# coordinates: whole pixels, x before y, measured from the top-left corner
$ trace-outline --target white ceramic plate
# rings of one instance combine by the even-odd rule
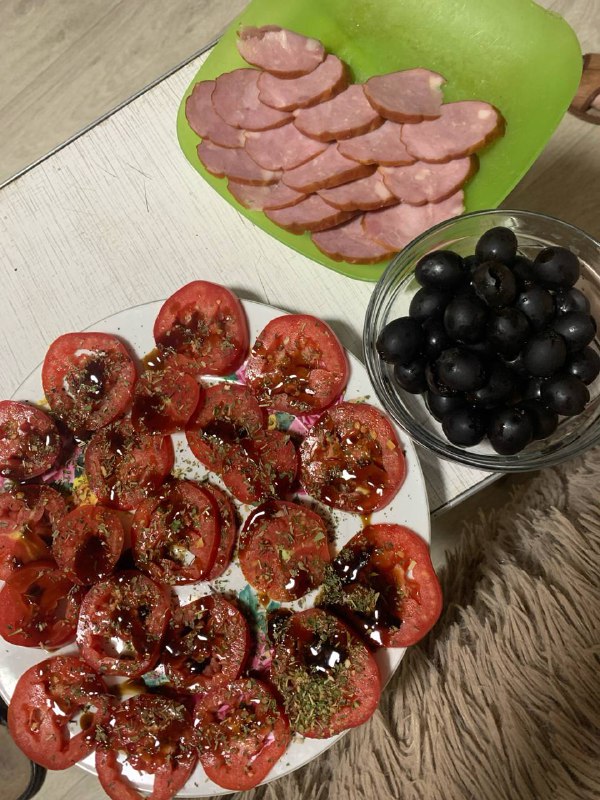
[[[409,526],[430,542],[430,526],[428,502],[421,468],[413,444],[398,430],[406,455],[407,477],[398,494],[386,508],[372,515],[372,522],[392,522]],[[152,334],[153,324],[163,301],[157,301],[132,308],[113,315],[87,328],[114,334],[123,338],[141,358],[155,347]],[[177,594],[188,602],[215,589],[235,592],[252,611],[259,626],[266,621],[265,609],[258,603],[255,592],[248,586],[236,560],[214,587],[208,582],[176,588]],[[3,641],[0,647],[0,692],[7,702],[11,697],[18,679],[25,670],[49,655],[43,650],[13,646]],[[265,782],[270,782],[308,763],[336,742],[340,735],[324,740],[316,740],[295,736],[287,751],[273,769]],[[348,401],[366,401],[376,406],[381,407],[370,385],[365,368],[356,358],[349,354],[350,374],[344,399]],[[364,526],[359,516],[332,510],[321,506],[325,518],[333,519],[336,528],[335,547],[339,549]],[[175,434],[174,439],[176,458],[175,468],[189,478],[198,479],[206,476],[206,471],[192,455],[182,434]],[[249,324],[251,343],[269,321],[285,313],[279,309],[251,301],[243,301]],[[194,797],[230,793],[209,780],[199,765],[178,797]],[[23,383],[15,395],[15,399],[39,402],[42,395],[40,365]],[[404,655],[405,649],[382,649],[376,655],[384,682],[388,681]],[[153,776],[136,772],[125,763],[123,772],[138,789],[148,792],[152,790]],[[314,593],[296,602],[283,605],[292,608],[305,608],[313,604]],[[95,774],[93,754],[78,764],[85,770]],[[279,427],[289,427],[290,419],[281,414],[278,419],[270,418],[271,425],[277,421]],[[54,653],[77,653],[77,647],[72,644]],[[250,507],[237,504],[242,519],[248,514]],[[301,418],[291,423],[294,430],[302,430]],[[215,475],[211,475],[211,481],[222,485]],[[319,511],[319,503],[310,502]]]

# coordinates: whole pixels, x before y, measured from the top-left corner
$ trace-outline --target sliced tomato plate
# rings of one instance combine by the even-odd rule
[[[372,523],[395,523],[409,527],[418,533],[425,541],[429,542],[429,514],[423,477],[413,444],[397,431],[406,462],[406,478],[397,495],[385,509],[372,513]],[[163,303],[156,302],[126,310],[94,324],[91,328],[120,336],[139,357],[151,352],[156,347],[152,333],[154,322]],[[0,648],[0,691],[6,700],[11,696],[19,676],[28,668],[46,656],[33,648],[17,648],[3,642]],[[301,739],[294,737],[285,753],[264,779],[270,781],[289,773],[314,759],[337,740],[338,736],[327,739]],[[175,457],[174,474],[195,481],[208,480],[231,495],[220,479],[201,465],[188,447],[183,433],[173,434]],[[348,353],[349,375],[343,400],[377,404],[364,366]],[[218,585],[227,596],[241,596],[240,606],[249,596],[260,614],[262,610],[256,591],[249,586],[236,561],[219,578]],[[242,304],[248,321],[250,346],[269,323],[285,313],[279,309],[244,300]],[[229,791],[213,783],[198,764],[185,787],[178,792],[179,797],[213,796],[225,794]],[[302,437],[315,421],[315,415],[293,418],[266,408],[267,421],[265,427],[285,430]],[[364,526],[358,515],[336,511],[333,516],[337,531],[332,555]],[[400,649],[380,650],[374,655],[385,684],[401,660],[404,651]],[[175,592],[185,605],[214,591],[214,583],[202,582],[194,585],[173,587]],[[126,762],[122,772],[135,787],[148,793],[152,790],[153,776],[137,772]],[[38,370],[18,390],[18,399],[39,400],[40,374]],[[298,499],[320,513],[326,521],[333,519],[326,507],[302,496]],[[238,525],[244,521],[252,508],[235,502]],[[86,771],[95,772],[94,756],[90,756],[79,763]],[[313,606],[316,591],[304,596],[305,607]],[[221,382],[223,378],[201,378],[204,385]],[[285,604],[292,609],[299,610],[298,602]],[[64,651],[74,655],[76,649],[72,647]],[[245,373],[243,368],[238,371],[242,381]],[[228,383],[234,376],[227,376]]]

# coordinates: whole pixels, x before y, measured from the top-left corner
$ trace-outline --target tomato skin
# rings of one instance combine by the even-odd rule
[[[40,409],[32,405],[9,400],[0,401],[0,476],[17,481],[25,481],[41,475],[50,470],[56,463],[60,456],[62,444],[59,432],[51,417]]]
[[[82,505],[77,507],[64,517],[59,524],[52,546],[53,555],[65,574],[75,583],[89,585],[105,578],[114,570],[123,550],[125,533],[119,514],[115,511],[98,505]]]
[[[167,299],[161,308],[154,325],[154,337],[158,347],[167,355],[166,362],[192,374],[226,375],[235,371],[245,360],[249,343],[249,333],[245,312],[239,299],[228,289],[223,286],[205,281],[193,281],[180,289]]]
[[[218,487],[209,483],[202,483],[204,490],[210,493],[217,503],[220,517],[220,539],[214,562],[206,580],[213,580],[219,577],[225,572],[232,560],[233,552],[236,544],[237,532],[237,516],[235,508],[228,495]]]
[[[170,591],[167,586],[159,585],[146,575],[134,570],[127,570],[115,574],[103,581],[94,585],[87,593],[81,605],[77,630],[77,642],[84,660],[101,674],[121,675],[132,678],[140,676],[155,666],[160,656],[161,643],[170,617]]]
[[[66,769],[92,752],[95,746],[94,734],[96,726],[105,721],[113,701],[103,680],[82,660],[74,656],[55,656],[33,666],[20,676],[8,709],[8,726],[13,739],[29,759],[50,770]],[[88,706],[94,706],[97,710],[93,712],[85,730],[68,737],[68,721],[77,711],[86,710]]]
[[[156,433],[166,435],[184,430],[187,424],[197,408],[204,390],[193,376],[180,371],[162,369],[160,370],[147,370],[137,381],[131,416],[132,424],[135,430],[144,433]]]
[[[309,315],[294,315],[290,314],[271,320],[257,338],[246,366],[246,377],[249,386],[261,404],[277,410],[297,415],[322,411],[330,405],[342,392],[346,385],[349,371],[345,353],[335,333],[324,321]]]
[[[172,479],[164,486],[160,497],[148,498],[136,510],[131,531],[132,549],[136,566],[157,581],[172,584],[189,584],[205,579],[213,566],[218,550],[220,538],[220,517],[218,504],[213,495],[195,482]],[[176,545],[187,554],[193,556],[191,563],[187,564],[184,556],[173,556],[173,550]]]
[[[395,431],[387,417],[378,409],[366,403],[340,403],[323,414],[309,431],[300,448],[301,472],[301,482],[309,494],[334,508],[353,513],[367,514],[381,509],[389,504],[400,488],[406,476],[406,463],[403,451]]]
[[[196,721],[200,736],[200,761],[208,777],[223,788],[239,791],[248,790],[260,783],[268,774],[287,748],[291,737],[289,723],[271,689],[261,681],[247,678],[238,680],[199,697],[196,708]],[[236,737],[233,732],[236,727],[244,729],[245,738]]]
[[[63,334],[50,345],[42,367],[42,382],[47,401],[54,412],[64,420],[73,431],[93,431],[101,428],[124,414],[131,402],[137,374],[135,365],[125,345],[116,337],[110,334],[91,332]]]

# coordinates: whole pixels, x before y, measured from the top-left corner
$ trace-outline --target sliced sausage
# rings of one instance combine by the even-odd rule
[[[415,123],[425,119],[433,119],[439,116],[443,100],[442,87],[446,80],[439,74],[426,69],[418,68],[371,77],[365,84],[365,93],[374,109],[383,117],[394,121]]]
[[[259,132],[250,132],[246,134],[245,149],[252,159],[263,168],[273,170],[285,169],[290,170],[310,160],[324,151],[328,145],[304,135],[291,123],[284,126],[270,130]]]
[[[307,75],[294,79],[281,79],[267,72],[262,73],[258,80],[259,96],[262,102],[281,111],[290,111],[311,106],[329,99],[345,89],[348,84],[348,74],[345,64],[338,58],[330,53],[316,69]]]
[[[210,173],[218,177],[227,177],[242,183],[253,185],[263,185],[275,183],[280,179],[281,173],[263,169],[249,156],[243,148],[225,148],[215,145],[206,138],[198,145],[197,152],[199,160]]]
[[[312,234],[311,238],[316,247],[327,256],[336,261],[345,261],[351,263],[368,264],[380,262],[388,258],[395,252],[394,248],[382,245],[370,238],[363,229],[362,222],[363,217],[357,217],[335,228]]]
[[[369,176],[331,189],[320,190],[318,194],[329,204],[343,211],[361,211],[377,209],[398,202],[396,198],[384,183],[382,174],[378,171]]]
[[[418,125],[407,125],[402,128],[402,138],[408,150],[416,159],[433,162],[442,162],[468,155],[473,153],[504,133],[505,124],[502,116],[496,108],[488,103],[480,101],[461,101],[442,105],[440,116],[434,120],[425,121]]]
[[[253,186],[232,180],[228,180],[228,189],[239,203],[249,209],[256,210],[278,209],[293,205],[304,199],[306,195],[290,188],[280,182],[267,185]]]
[[[368,133],[339,142],[338,147],[339,152],[343,155],[364,164],[376,164],[394,166],[413,163],[415,159],[409,154],[401,137],[402,125],[387,120],[382,126]]]
[[[223,147],[243,147],[245,138],[244,131],[229,125],[215,112],[211,99],[215,84],[214,80],[200,82],[195,85],[191,95],[187,98],[185,108],[186,117],[191,128],[200,137],[210,139],[213,143]]]
[[[222,74],[216,80],[211,100],[216,113],[227,123],[231,126],[247,130],[258,131],[278,127],[287,123],[292,119],[291,115],[267,106],[260,101],[258,87],[259,70],[245,68]]]
[[[381,246],[390,247],[397,251],[402,249],[411,241],[434,225],[461,214],[464,210],[464,192],[460,191],[439,203],[429,203],[419,206],[400,204],[378,211],[367,212],[363,217],[362,226],[366,235],[378,242]]]
[[[313,194],[293,206],[277,210],[265,211],[266,216],[277,225],[292,233],[298,234],[308,231],[320,231],[342,223],[354,215],[349,212],[344,212],[329,205],[317,195]]]
[[[438,164],[418,161],[411,165],[399,167],[380,167],[385,186],[397,199],[409,204],[416,205],[439,202],[454,193],[465,184],[468,179],[475,173],[478,167],[478,160],[476,156],[471,156]]]
[[[330,145],[324,152],[300,167],[283,173],[282,181],[289,187],[301,192],[308,194],[321,189],[329,188],[368,176],[376,169],[373,165],[364,165],[342,156],[335,145]]]
[[[335,97],[316,106],[300,110],[295,113],[295,125],[302,132],[320,141],[331,141],[345,139],[365,133],[378,127],[384,122],[368,101],[361,84],[353,84]]]
[[[321,42],[313,38],[306,37],[292,31],[271,25],[260,27],[244,27],[239,31],[237,46],[242,58],[249,63],[282,78],[296,78],[309,73],[316,69],[325,57],[325,50]]]

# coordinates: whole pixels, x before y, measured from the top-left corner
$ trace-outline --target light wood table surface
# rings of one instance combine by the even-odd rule
[[[0,381],[0,397],[10,397],[24,378],[43,357],[48,342],[64,331],[80,329],[121,309],[167,296],[182,284],[198,277],[228,284],[243,297],[278,305],[290,311],[310,311],[331,323],[347,348],[359,356],[363,316],[373,285],[350,280],[313,263],[258,230],[204,184],[179,151],[175,134],[175,115],[182,93],[200,64],[196,59],[0,190],[0,250],[2,254],[3,283],[0,298],[0,352],[4,353]],[[600,238],[600,128],[566,116],[539,160],[504,205],[542,211],[567,219]],[[426,457],[423,468],[430,474],[429,492],[432,509],[438,509],[479,485],[486,475]],[[580,37],[583,51],[600,51],[600,3],[596,0],[562,0],[544,3],[564,15]],[[49,776],[39,796],[44,800],[98,800],[105,796],[96,780],[76,768]]]

